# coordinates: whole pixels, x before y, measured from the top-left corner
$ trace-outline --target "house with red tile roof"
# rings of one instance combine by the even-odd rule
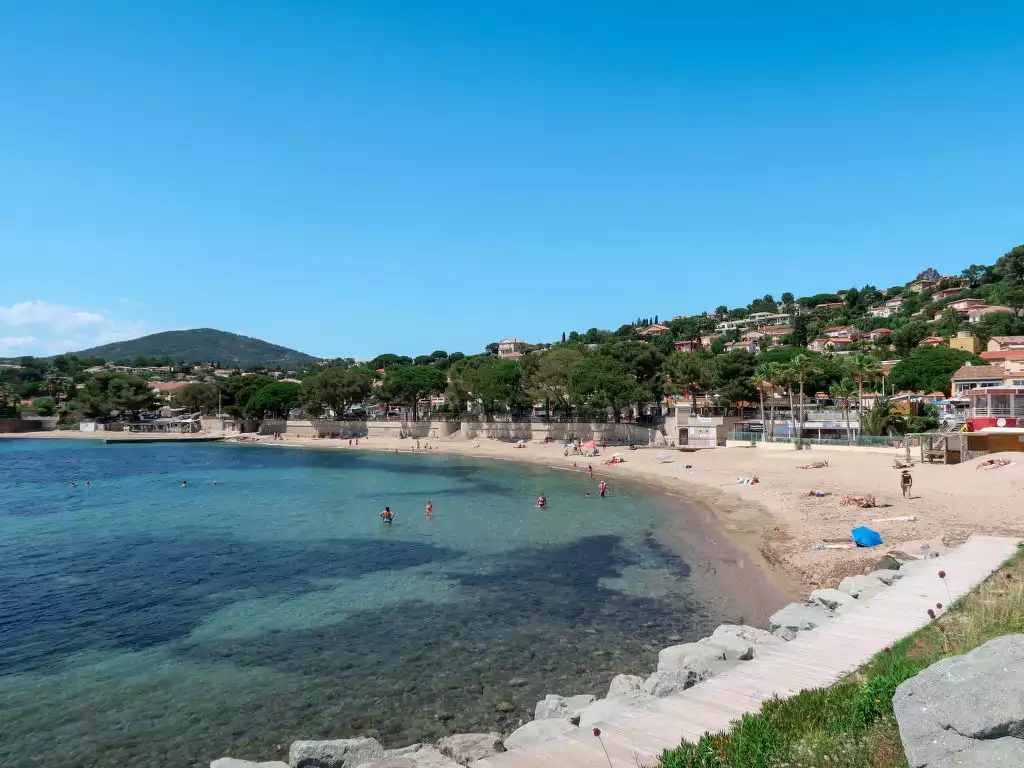
[[[944,338],[934,335],[932,335],[918,342],[918,347],[934,347],[942,345],[946,343]]]
[[[640,335],[649,336],[660,336],[671,331],[667,326],[660,324],[653,324],[638,332]]]
[[[994,305],[992,306],[979,306],[969,309],[967,313],[969,323],[979,323],[987,314],[1002,313],[1012,313],[1013,309],[1004,306]]]
[[[976,388],[991,387],[997,387],[1003,384],[1007,376],[1007,372],[1005,368],[999,365],[974,365],[968,363],[952,374],[952,393],[954,397],[963,397],[965,393]]]
[[[999,351],[1018,350],[1024,350],[1024,336],[994,336],[989,339],[987,350],[991,352]]]

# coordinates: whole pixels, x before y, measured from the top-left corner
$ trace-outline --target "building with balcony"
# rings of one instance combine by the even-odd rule
[[[974,365],[968,363],[952,374],[952,394],[954,398],[961,398],[974,389],[981,389],[1002,386],[1006,377],[1006,371],[1001,365]]]

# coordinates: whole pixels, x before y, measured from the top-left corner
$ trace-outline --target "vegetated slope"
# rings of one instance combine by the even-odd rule
[[[295,350],[258,339],[209,328],[201,328],[157,333],[130,340],[112,343],[76,352],[79,357],[97,356],[109,361],[118,361],[142,356],[149,357],[170,357],[173,361],[196,362],[215,362],[222,366],[283,365],[298,366],[316,362],[318,358]]]

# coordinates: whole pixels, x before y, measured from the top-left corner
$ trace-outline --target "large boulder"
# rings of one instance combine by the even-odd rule
[[[368,738],[355,738],[317,741],[309,740],[293,742],[290,747],[288,763],[291,768],[353,768],[385,757],[385,750],[376,739]]]
[[[504,751],[501,735],[495,732],[473,733],[455,734],[438,740],[437,747],[441,753],[464,765],[469,765],[472,761],[485,758]]]
[[[223,757],[210,762],[210,768],[289,768],[287,763],[276,761],[256,762],[228,757]]]
[[[504,741],[504,747],[508,750],[517,749],[555,739],[579,729],[574,726],[566,720],[558,719],[532,720],[511,733]]]
[[[891,552],[882,556],[879,560],[876,566],[878,569],[891,570],[899,570],[904,562],[907,562],[910,558],[903,553],[897,552]]]
[[[643,691],[644,679],[637,675],[622,674],[614,676],[610,684],[606,698],[627,697],[636,698],[643,695]]]
[[[628,710],[641,707],[645,701],[653,701],[652,697],[641,688],[635,695],[627,696],[618,696],[598,700],[583,709],[580,714],[579,728],[588,728],[599,722],[605,721]]]
[[[711,637],[715,638],[724,636],[735,637],[748,642],[755,646],[760,645],[779,645],[783,643],[769,631],[748,625],[722,624],[715,629]]]
[[[655,672],[645,681],[644,690],[647,695],[661,698],[672,695],[687,689],[736,665],[738,661],[727,661],[720,656],[706,656],[702,657],[691,657],[681,668]]]
[[[698,643],[687,643],[679,645],[675,645],[660,650],[657,668],[657,672],[674,672],[684,668],[691,663],[704,663],[725,658],[725,652],[716,647]]]
[[[538,720],[551,719],[555,718],[569,720],[577,718],[580,710],[595,700],[594,695],[584,694],[565,697],[550,694],[536,704],[534,719]]]
[[[913,768],[979,768],[1024,766],[1024,635],[1016,634],[993,639],[963,656],[942,659],[898,687],[892,700],[908,764]]]
[[[358,768],[462,768],[462,764],[443,754],[435,747],[427,745],[399,756],[391,756],[358,766]]]
[[[830,610],[836,610],[841,608],[848,603],[852,603],[857,599],[846,593],[837,589],[827,588],[813,590],[810,594],[809,602],[820,605]]]
[[[787,640],[793,639],[798,632],[812,630],[819,626],[833,616],[833,612],[819,604],[811,604],[791,603],[773,614],[769,620],[772,633],[777,635]]]
[[[868,599],[885,587],[882,582],[874,576],[860,575],[855,576],[849,576],[842,579],[838,587],[838,590],[858,599]]]
[[[754,658],[754,643],[731,634],[715,634],[697,641],[699,645],[705,645],[720,651],[727,660],[745,661]]]

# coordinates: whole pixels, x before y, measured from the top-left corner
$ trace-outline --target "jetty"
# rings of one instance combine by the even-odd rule
[[[894,586],[865,601],[846,606],[835,618],[781,646],[760,650],[755,658],[676,695],[640,704],[624,713],[595,724],[602,731],[600,742],[588,727],[566,736],[474,761],[473,768],[610,768],[633,768],[656,765],[663,750],[677,747],[682,739],[695,742],[706,732],[728,731],[731,723],[746,714],[760,711],[762,703],[774,697],[787,698],[802,690],[827,687],[853,672],[886,647],[930,622],[926,610],[938,602],[947,603],[951,594],[954,600],[970,592],[1018,550],[1018,538],[974,535],[960,547],[940,557],[916,563]],[[937,576],[940,568],[947,573],[944,581]]]
[[[153,434],[141,435],[137,433],[127,434],[121,436],[97,438],[104,444],[132,444],[155,443],[184,443],[207,442],[216,442],[225,440],[225,436],[199,434],[195,435],[181,434]]]

